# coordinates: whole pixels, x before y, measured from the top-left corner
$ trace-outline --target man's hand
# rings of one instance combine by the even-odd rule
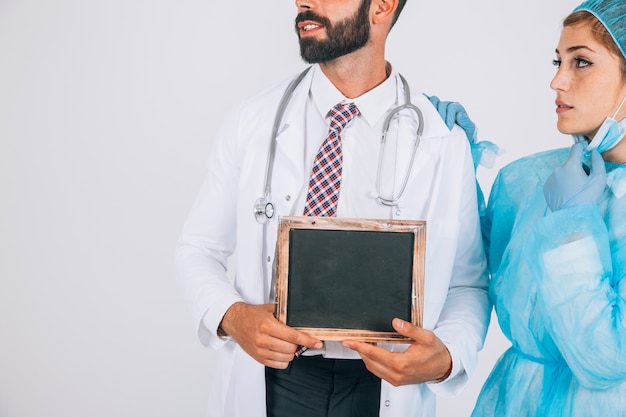
[[[404,336],[410,337],[413,341],[410,347],[404,352],[392,352],[377,346],[367,343],[352,341],[344,341],[343,345],[356,351],[360,354],[369,371],[395,386],[428,382],[439,380],[447,376],[451,369],[452,361],[449,351],[440,339],[431,332],[415,326],[403,320],[396,318],[392,323],[395,330]]]
[[[322,348],[322,342],[317,339],[283,324],[274,317],[274,305],[270,304],[262,305],[250,305],[240,302],[232,305],[227,311],[222,320],[220,327],[225,333],[233,338],[250,356],[263,365],[278,369],[285,369],[294,357],[294,353],[298,345],[305,346],[309,348]]]

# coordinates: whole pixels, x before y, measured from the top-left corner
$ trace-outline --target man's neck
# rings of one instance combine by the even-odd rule
[[[386,80],[389,74],[386,62],[382,53],[379,57],[370,58],[366,58],[357,54],[351,54],[332,61],[321,63],[320,68],[337,89],[347,98],[356,98],[376,87]]]

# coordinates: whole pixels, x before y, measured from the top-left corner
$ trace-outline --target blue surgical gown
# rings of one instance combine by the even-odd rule
[[[500,327],[512,345],[498,361],[480,394],[472,417],[530,416],[626,417],[626,244],[626,166],[607,163],[607,186],[598,204],[573,207],[553,212],[548,208],[543,193],[543,185],[555,166],[562,164],[567,158],[569,149],[559,149],[530,156],[511,163],[499,172],[491,191],[484,224],[491,273],[490,296],[496,310]]]

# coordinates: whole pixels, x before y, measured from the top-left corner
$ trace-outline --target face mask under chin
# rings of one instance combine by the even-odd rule
[[[586,136],[579,134],[572,135],[575,143],[584,141],[589,143],[585,150],[585,158],[588,158],[592,150],[596,149],[599,153],[603,153],[613,148],[623,139],[626,134],[626,118],[622,119],[619,124],[615,118],[621,109],[626,100],[626,96],[625,96],[614,115],[606,118],[591,141]]]

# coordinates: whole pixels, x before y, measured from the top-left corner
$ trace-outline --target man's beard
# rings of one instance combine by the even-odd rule
[[[369,8],[371,3],[370,0],[363,0],[359,8],[353,16],[345,19],[333,25],[327,18],[318,15],[312,11],[306,11],[299,14],[296,19],[296,31],[299,36],[299,29],[297,25],[299,22],[309,20],[322,24],[326,31],[327,39],[323,40],[318,40],[306,37],[300,39],[300,50],[302,59],[309,63],[315,63],[328,62],[357,50],[364,46],[370,40]]]

